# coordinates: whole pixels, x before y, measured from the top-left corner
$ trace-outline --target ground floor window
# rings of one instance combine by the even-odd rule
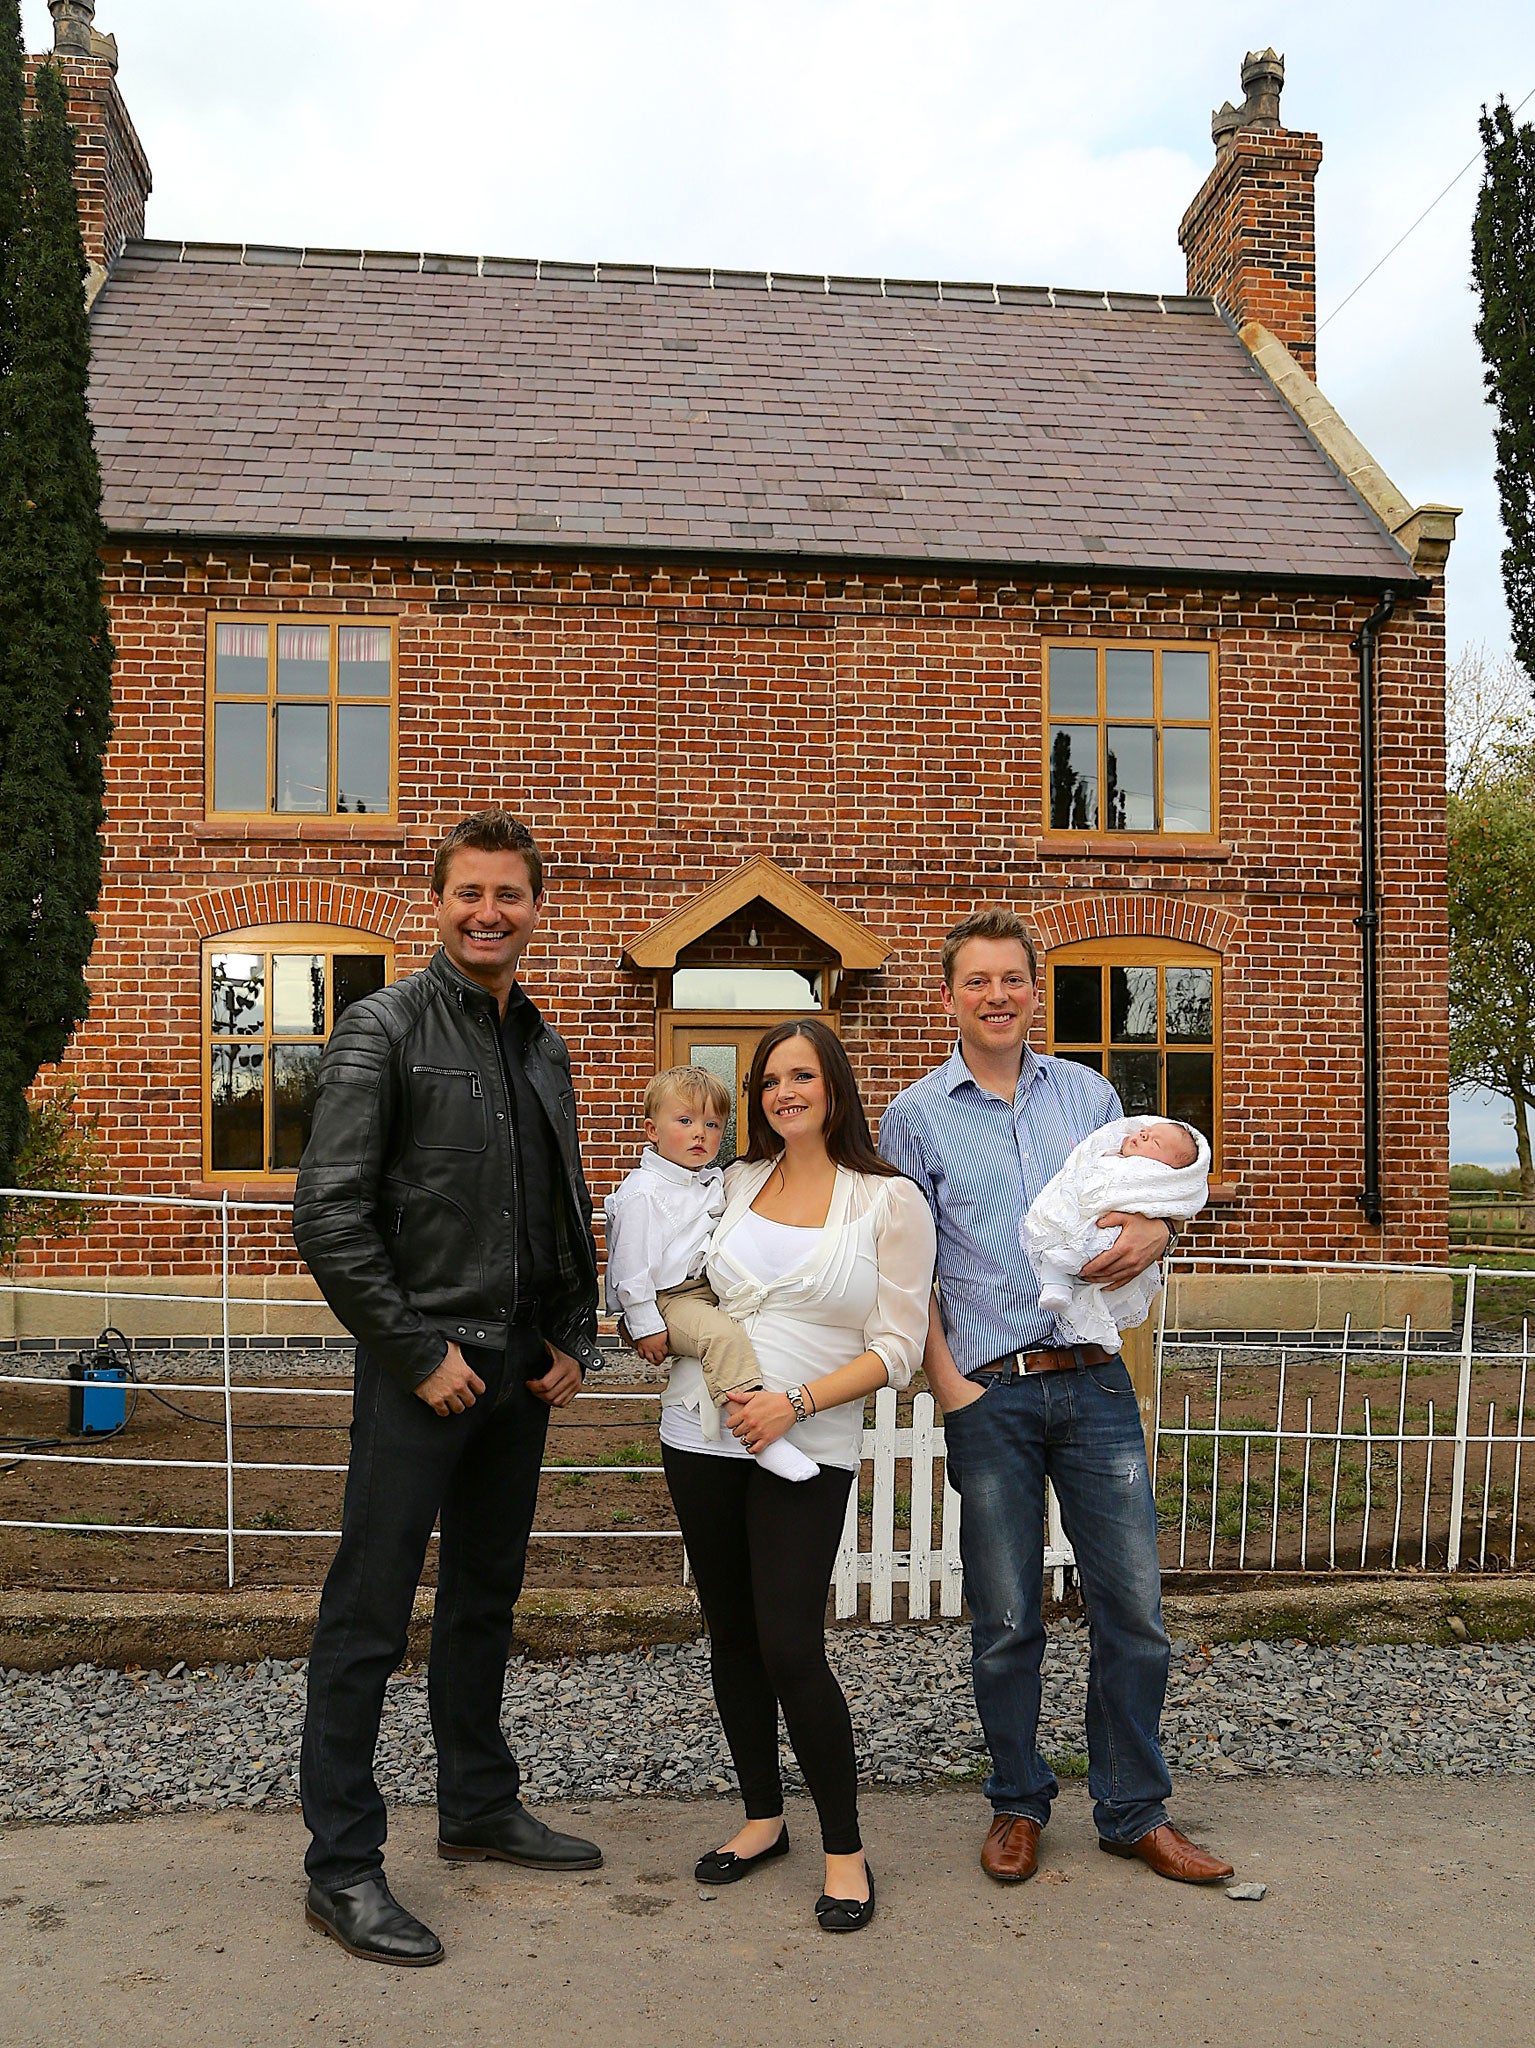
[[[322,928],[273,927],[229,934],[207,942],[204,949],[205,1074],[204,1107],[205,1171],[213,1177],[294,1174],[309,1135],[321,1052],[335,1022],[352,1002],[383,987],[391,977],[390,947],[368,934]]]
[[[1218,955],[1173,941],[1114,939],[1077,944],[1053,950],[1047,964],[1047,1037],[1050,1052],[1105,1074],[1120,1096],[1127,1114],[1160,1114],[1186,1121],[1204,1133],[1219,1160],[1220,1046],[1220,963]]]

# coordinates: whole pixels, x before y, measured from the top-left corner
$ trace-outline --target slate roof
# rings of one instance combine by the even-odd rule
[[[1316,446],[1209,301],[1001,287],[140,242],[129,246],[94,304],[92,396],[109,529],[118,535],[520,545],[1232,574],[1399,582],[1412,574],[1405,553]]]

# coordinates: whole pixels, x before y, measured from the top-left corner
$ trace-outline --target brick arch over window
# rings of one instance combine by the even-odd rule
[[[410,913],[410,905],[399,894],[319,879],[285,878],[241,884],[192,899],[190,910],[199,937],[206,938],[254,927],[281,925],[325,926],[369,932],[382,938],[395,939]]]
[[[1223,955],[1230,949],[1238,924],[1230,912],[1188,898],[1162,898],[1150,895],[1102,896],[1084,894],[1033,911],[1031,920],[1042,948],[1047,953],[1058,947],[1089,940],[1122,937],[1141,937],[1177,941]]]

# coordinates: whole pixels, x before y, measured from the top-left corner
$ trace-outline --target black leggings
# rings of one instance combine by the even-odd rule
[[[709,1630],[714,1697],[738,1777],[747,1819],[769,1819],[784,1811],[778,1752],[778,1705],[819,1819],[826,1854],[852,1854],[861,1848],[857,1809],[857,1769],[850,1713],[825,1653],[825,1606],[854,1474],[824,1465],[813,1480],[793,1484],[762,1470],[755,1460],[681,1451],[663,1445],[664,1468]]]

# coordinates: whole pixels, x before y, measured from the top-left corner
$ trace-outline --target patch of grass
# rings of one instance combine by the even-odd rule
[[[1085,1752],[1065,1751],[1057,1754],[1045,1756],[1047,1763],[1058,1779],[1086,1779],[1089,1769],[1089,1758]]]
[[[293,1526],[289,1517],[280,1508],[268,1506],[251,1517],[251,1526],[274,1530],[285,1530]]]
[[[626,1466],[659,1467],[663,1461],[660,1441],[655,1438],[647,1438],[640,1441],[621,1444],[611,1454],[611,1462]]]
[[[897,1487],[894,1494],[894,1527],[908,1531],[911,1524],[911,1497],[909,1489]],[[873,1514],[873,1489],[869,1487],[860,1490],[859,1499],[860,1513]]]

